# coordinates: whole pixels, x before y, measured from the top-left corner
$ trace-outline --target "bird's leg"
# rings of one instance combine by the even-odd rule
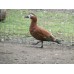
[[[36,45],[42,41],[38,41],[37,43],[33,43],[33,45]]]
[[[43,41],[41,41],[41,47],[39,48],[43,48]]]
[[[41,42],[41,47],[39,48],[43,48],[43,41],[38,41],[37,43],[33,43],[33,45],[36,45]]]

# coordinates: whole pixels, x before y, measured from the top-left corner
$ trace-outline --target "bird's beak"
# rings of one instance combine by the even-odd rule
[[[25,16],[24,18],[29,18],[29,16]]]

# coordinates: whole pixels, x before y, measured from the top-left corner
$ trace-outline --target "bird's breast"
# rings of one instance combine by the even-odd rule
[[[31,35],[35,34],[35,29],[36,31],[35,27],[31,28],[30,27],[30,31]]]

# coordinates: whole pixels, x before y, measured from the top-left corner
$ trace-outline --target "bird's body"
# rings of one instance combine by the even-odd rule
[[[53,36],[52,33],[47,31],[48,30],[43,29],[37,25],[37,18],[33,13],[32,15],[26,16],[26,18],[30,17],[31,21],[30,28],[29,30],[31,35],[36,39],[40,41],[37,43],[38,44],[40,42],[42,42],[41,49],[43,46],[43,41],[50,41],[55,42],[59,44],[60,44],[60,41]]]
[[[38,40],[44,41],[48,41],[48,38],[50,41],[54,41],[55,39],[50,32],[47,31],[41,28],[36,25],[32,27],[30,25],[30,34],[35,38]],[[50,37],[51,39],[49,39]]]

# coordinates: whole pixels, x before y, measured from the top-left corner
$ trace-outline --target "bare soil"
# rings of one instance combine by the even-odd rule
[[[39,48],[41,44],[40,43],[37,45],[33,45],[31,44],[36,42],[36,40],[32,38],[24,38],[26,39],[22,38],[24,39],[18,38],[12,38],[14,39],[7,40],[3,42],[0,42],[0,64],[74,64],[74,45],[72,43],[68,42],[62,41],[62,44],[59,45],[59,44],[51,42],[44,42],[44,48]]]

